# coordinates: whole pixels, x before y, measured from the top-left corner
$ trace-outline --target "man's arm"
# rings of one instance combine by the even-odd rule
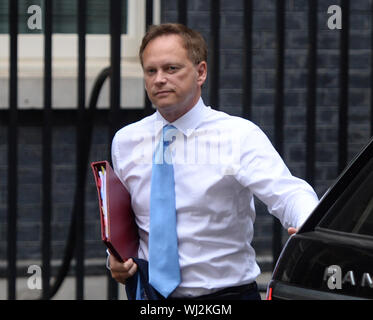
[[[133,259],[129,259],[123,263],[119,261],[112,255],[110,255],[108,251],[109,268],[113,278],[120,283],[124,284],[127,279],[135,274],[137,270],[137,266],[134,262]],[[112,162],[114,172],[116,173],[122,182],[124,185],[124,183],[118,170],[118,143],[117,138],[118,140],[118,134],[116,134],[113,139],[111,148]],[[127,190],[129,188],[126,186]]]
[[[254,125],[250,125],[242,136],[241,141],[241,165],[236,175],[237,180],[246,187],[250,188],[254,195],[266,204],[269,212],[280,220],[282,224],[288,231],[291,234],[295,232],[293,228],[299,228],[309,216],[318,203],[318,198],[314,190],[307,182],[292,175],[281,157],[275,149],[267,137],[260,128]]]

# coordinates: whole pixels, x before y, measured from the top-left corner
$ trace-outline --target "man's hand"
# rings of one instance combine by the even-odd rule
[[[296,233],[297,231],[298,233],[298,229],[291,227],[289,228],[288,229],[288,234],[291,235]]]
[[[123,263],[119,262],[113,255],[110,255],[109,259],[111,274],[114,279],[119,282],[123,284],[124,284],[127,279],[135,274],[137,270],[137,266],[134,262],[133,259],[129,259]]]

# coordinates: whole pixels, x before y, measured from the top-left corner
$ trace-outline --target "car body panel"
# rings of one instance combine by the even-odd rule
[[[373,240],[363,236],[357,236],[353,237],[336,232],[329,232],[329,230],[318,230],[316,231],[302,234],[290,238],[279,260],[272,278],[272,291],[273,298],[282,296],[276,289],[284,288],[285,284],[289,286],[286,290],[289,291],[292,286],[295,291],[296,289],[313,290],[308,292],[308,299],[351,299],[352,297],[373,299],[373,288],[365,281],[362,287],[362,278],[364,273],[368,273],[373,277]],[[340,266],[342,285],[341,289],[330,289],[327,283],[330,277],[326,272],[327,268],[334,265]],[[303,299],[307,297],[306,292],[298,296],[294,292],[292,298]],[[349,282],[351,274],[353,277],[353,283]],[[290,298],[289,292],[283,298]],[[297,290],[299,295],[302,290]],[[283,290],[282,294],[287,293]]]
[[[284,247],[279,258],[268,286],[267,297],[274,300],[303,299],[373,299],[373,142],[373,138],[346,168],[327,191],[316,208],[297,233],[290,237]]]

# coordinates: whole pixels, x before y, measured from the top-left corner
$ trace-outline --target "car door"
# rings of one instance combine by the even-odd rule
[[[267,291],[268,299],[373,299],[373,156],[373,139],[346,169],[326,193],[315,210],[300,229],[298,233],[289,238],[279,258]]]

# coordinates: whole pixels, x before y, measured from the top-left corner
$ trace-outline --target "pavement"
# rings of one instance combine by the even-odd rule
[[[106,274],[102,274],[107,270],[102,268],[104,268],[106,260],[89,260],[85,261],[86,273],[84,280],[84,300],[107,300],[107,295],[108,279]],[[30,278],[34,273],[27,274],[28,267],[32,265],[37,266],[37,262],[29,261],[22,261],[17,263],[18,273],[16,283],[16,300],[32,300],[39,299],[41,295],[41,289],[32,289],[33,284],[30,285]],[[76,300],[76,283],[74,275],[71,275],[66,277],[58,291],[52,300]],[[260,289],[266,290],[267,285],[271,277],[271,272],[266,272],[271,267],[271,257],[257,257],[258,264],[264,272],[257,278],[257,282]],[[5,278],[6,270],[6,262],[0,263],[0,300],[7,300],[7,279]],[[119,284],[118,289],[118,297],[121,301],[127,299],[124,285]],[[53,262],[52,265],[54,271],[59,268],[60,262]],[[260,292],[262,299],[265,299],[265,292]],[[53,285],[54,278],[50,281]],[[75,266],[73,262],[72,268]]]
[[[105,276],[86,276],[84,283],[84,300],[107,300],[107,277]],[[16,296],[17,300],[30,300],[39,299],[42,290],[36,289],[30,289],[27,284],[29,278],[23,277],[18,277],[16,283]],[[75,277],[69,277],[71,276],[65,278],[64,282],[59,290],[52,300],[75,300]],[[0,300],[7,300],[7,280],[1,277],[0,282]],[[271,272],[262,273],[257,279],[258,286],[266,286],[271,277]],[[118,298],[121,300],[126,300],[127,298],[125,293],[125,289],[123,285],[118,285]],[[265,299],[265,293],[261,292],[262,299]]]

